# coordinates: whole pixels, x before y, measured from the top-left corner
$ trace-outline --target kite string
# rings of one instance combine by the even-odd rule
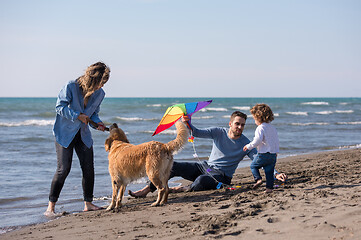
[[[189,141],[190,143],[191,141],[194,152],[193,156],[196,158],[199,163],[198,169],[199,167],[200,171],[210,176],[214,181],[218,183],[217,185],[217,189],[220,189],[221,185],[227,185],[223,183],[218,181],[212,174],[210,174],[211,169],[210,168],[206,169],[206,168],[202,162],[199,158],[198,154],[197,153],[193,139],[194,139],[193,134],[193,132],[190,127],[191,134],[191,138],[190,136]],[[190,128],[188,121],[187,123]]]

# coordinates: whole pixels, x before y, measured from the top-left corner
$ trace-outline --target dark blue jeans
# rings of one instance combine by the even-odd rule
[[[93,147],[89,148],[83,143],[81,139],[80,132],[78,132],[71,143],[68,148],[65,148],[59,144],[60,143],[55,142],[56,151],[57,155],[57,168],[51,184],[51,187],[49,197],[49,201],[53,202],[57,202],[58,199],[66,178],[70,172],[72,163],[73,152],[75,148],[75,150],[79,160],[83,175],[82,182],[84,201],[91,202],[93,201],[94,177],[94,162]]]
[[[230,185],[232,179],[226,175],[221,171],[213,168],[209,166],[206,162],[198,163],[200,162],[174,162],[169,179],[175,177],[181,177],[185,179],[194,182],[190,185],[191,191],[200,191],[216,189],[219,182]],[[150,182],[150,188],[153,193],[157,188]]]
[[[265,153],[258,153],[253,160],[250,167],[255,180],[256,181],[262,179],[261,175],[260,174],[259,169],[263,167],[266,177],[266,188],[273,189],[274,179],[274,170],[276,162],[277,156],[277,154]]]

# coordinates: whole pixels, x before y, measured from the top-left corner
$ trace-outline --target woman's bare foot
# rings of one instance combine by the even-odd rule
[[[129,195],[135,198],[145,198],[147,195],[151,190],[150,191],[150,186],[148,185],[146,186],[142,189],[138,191],[134,192],[133,193],[130,189],[128,192]]]
[[[44,213],[45,216],[48,217],[54,217],[56,216],[55,211],[55,204],[57,203],[49,201],[47,210]]]
[[[91,202],[84,202],[85,204],[83,212],[84,210],[84,212],[89,211],[96,211],[104,208],[100,207],[99,207],[95,205]]]
[[[44,216],[49,217],[47,218],[52,218],[57,216],[57,214],[53,211],[48,211],[48,210],[44,212]]]
[[[262,179],[260,179],[258,180],[257,181],[253,186],[252,189],[257,189],[262,183]]]

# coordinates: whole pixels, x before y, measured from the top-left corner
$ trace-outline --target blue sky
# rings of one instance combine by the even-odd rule
[[[248,1],[236,0],[106,0],[102,1],[84,0],[63,0],[59,1],[37,0],[0,0],[0,62],[1,80],[0,97],[56,97],[60,89],[67,81],[79,77],[90,64],[100,60],[111,67],[111,78],[104,88],[108,97],[361,97],[361,0],[301,0]]]

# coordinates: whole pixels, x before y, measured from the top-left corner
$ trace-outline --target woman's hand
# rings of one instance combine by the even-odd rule
[[[97,130],[102,131],[104,132],[105,130],[105,125],[101,122],[97,123],[98,125]]]
[[[82,113],[78,116],[78,119],[82,122],[86,124],[88,124],[89,120],[88,122],[89,117],[86,115]]]

